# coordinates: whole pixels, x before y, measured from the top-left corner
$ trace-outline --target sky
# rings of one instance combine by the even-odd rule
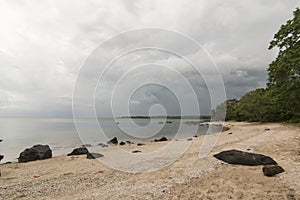
[[[281,25],[291,18],[293,10],[300,5],[299,0],[253,0],[249,1],[229,0],[175,0],[113,0],[109,1],[95,0],[22,0],[0,0],[0,117],[72,117],[75,110],[76,116],[91,117],[95,114],[99,117],[133,115],[186,115],[209,114],[210,110],[225,99],[239,98],[248,91],[266,86],[268,65],[276,58],[277,50],[268,50],[269,43]],[[133,51],[137,48],[145,48]],[[187,61],[193,61],[192,65]]]

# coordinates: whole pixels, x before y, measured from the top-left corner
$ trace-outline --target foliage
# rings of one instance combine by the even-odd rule
[[[270,43],[269,49],[278,48],[279,52],[277,58],[269,65],[268,72],[269,77],[266,90],[261,88],[251,91],[246,94],[239,100],[228,100],[217,106],[215,110],[212,111],[213,116],[219,117],[220,113],[224,115],[224,111],[227,107],[226,114],[226,120],[241,120],[252,121],[269,122],[282,121],[296,123],[300,123],[300,11],[298,7],[294,12],[294,18],[290,20],[285,24],[280,27],[279,31],[275,34],[273,39]]]

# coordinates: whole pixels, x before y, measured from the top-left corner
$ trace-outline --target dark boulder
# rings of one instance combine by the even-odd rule
[[[155,139],[154,142],[158,142],[167,141],[169,140],[165,137],[163,137],[159,139]]]
[[[121,145],[125,145],[126,143],[122,141],[118,144]]]
[[[137,146],[142,146],[146,144],[143,143],[137,143]]]
[[[5,157],[2,155],[0,155],[0,161]]]
[[[0,143],[1,142],[4,140],[0,139]]]
[[[138,150],[134,150],[134,151],[131,152],[133,153],[140,153],[142,151]]]
[[[265,165],[262,169],[263,172],[265,176],[269,176],[270,177],[283,172],[285,171],[281,166],[275,165]]]
[[[78,155],[83,155],[89,153],[88,149],[84,147],[79,147],[81,148],[75,148],[71,153],[67,154],[67,156]]]
[[[245,152],[237,150],[227,150],[229,151],[224,151],[214,155],[214,157],[225,162],[230,164],[243,165],[251,166],[264,165],[276,165],[277,163],[271,158],[267,156],[261,154],[257,154]]]
[[[117,137],[115,137],[106,143],[111,144],[117,145],[118,144],[118,140]]]
[[[102,154],[98,153],[87,153],[87,159],[94,159],[104,157]]]
[[[52,151],[49,147],[48,145],[34,145],[33,147],[25,149],[24,151],[20,153],[20,155],[18,159],[18,163],[19,161],[20,163],[32,161],[39,160],[47,159],[52,157]]]

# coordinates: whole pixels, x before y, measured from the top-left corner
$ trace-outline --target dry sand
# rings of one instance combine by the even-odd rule
[[[55,157],[51,159],[26,163],[16,163],[0,165],[2,175],[0,179],[0,199],[100,199],[273,199],[300,199],[300,131],[298,127],[283,125],[278,123],[262,124],[239,122],[227,122],[226,126],[230,127],[230,130],[222,133],[216,145],[210,154],[203,159],[199,159],[199,149],[203,140],[203,136],[194,139],[189,149],[174,163],[157,171],[145,173],[128,173],[109,168],[97,160],[89,160],[84,156],[75,156],[71,157],[63,156]],[[284,173],[271,177],[265,177],[262,172],[262,166],[253,167],[232,165],[227,164],[215,159],[212,155],[221,151],[235,149],[268,155],[274,159],[285,169]],[[121,147],[128,151],[139,150],[146,152],[154,148],[165,146],[167,142],[148,143],[144,146],[138,146],[134,145]],[[107,150],[103,150],[104,158],[99,159],[105,159]],[[127,163],[138,165],[138,163],[121,161]],[[271,129],[267,132],[265,128]],[[183,140],[177,143],[182,144]]]

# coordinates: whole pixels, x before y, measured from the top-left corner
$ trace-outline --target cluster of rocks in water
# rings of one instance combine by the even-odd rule
[[[216,158],[230,164],[239,165],[253,166],[264,165],[262,169],[264,175],[267,176],[273,176],[280,173],[284,172],[284,170],[281,166],[277,165],[277,162],[271,158],[271,157],[260,154],[250,153],[237,150],[233,149],[234,150],[223,151],[217,154],[213,155]]]

